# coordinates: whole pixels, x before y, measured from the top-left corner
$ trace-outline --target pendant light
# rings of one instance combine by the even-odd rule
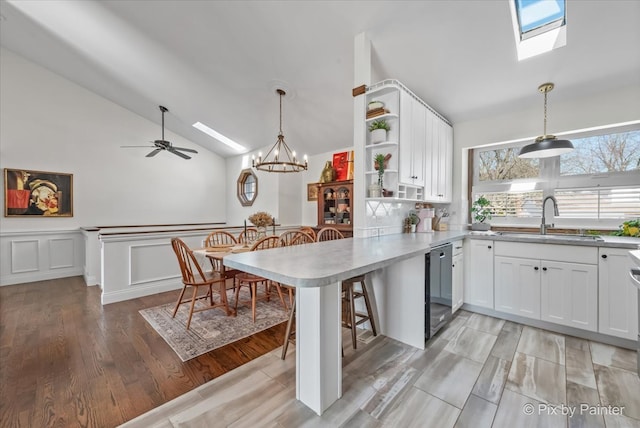
[[[570,140],[559,140],[555,135],[547,135],[547,93],[554,89],[554,83],[544,83],[538,87],[538,90],[544,94],[544,134],[536,138],[534,143],[524,146],[521,150],[518,156],[521,158],[543,158],[557,156],[572,151],[574,147]]]
[[[304,156],[304,162],[300,162],[296,157],[296,153],[289,148],[284,139],[282,128],[282,97],[287,93],[282,89],[276,89],[276,93],[280,96],[280,125],[279,134],[276,142],[263,159],[260,152],[257,160],[252,155],[252,164],[256,169],[269,172],[285,173],[296,172],[307,170],[308,165],[307,156]]]

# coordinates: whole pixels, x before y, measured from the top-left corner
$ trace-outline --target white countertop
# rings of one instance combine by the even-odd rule
[[[397,234],[366,238],[352,238],[229,255],[223,260],[226,266],[261,276],[288,285],[299,287],[317,287],[326,285],[369,272],[415,256],[429,252],[431,247],[465,238],[466,231],[446,231],[448,232]]]

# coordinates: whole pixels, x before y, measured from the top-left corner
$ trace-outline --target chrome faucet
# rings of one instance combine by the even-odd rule
[[[554,196],[548,196],[543,200],[542,209],[542,215],[540,229],[540,234],[545,235],[547,232],[547,228],[550,227],[554,227],[554,224],[546,224],[545,221],[545,207],[547,200],[551,200],[553,204],[554,212],[554,216],[559,216],[558,206],[557,205],[557,201]]]

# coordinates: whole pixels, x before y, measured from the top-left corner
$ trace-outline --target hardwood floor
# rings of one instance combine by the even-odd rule
[[[320,417],[295,399],[295,347],[290,346],[286,360],[279,359],[285,324],[183,363],[139,314],[137,310],[176,300],[176,291],[101,307],[99,288],[85,286],[82,277],[0,287],[0,427],[111,427],[124,423],[126,427],[200,427],[205,426],[272,427],[474,427],[554,426],[565,427],[640,427],[640,379],[637,374],[635,352],[459,310],[453,320],[421,351],[380,335],[352,350],[347,329],[344,333],[343,396]],[[548,406],[578,409],[583,404],[622,406],[622,414],[581,413],[571,416],[547,412]],[[532,415],[523,412],[527,405],[537,409]]]
[[[460,310],[449,324],[427,343],[425,351],[417,349],[384,336],[378,336],[352,350],[347,330],[343,338],[342,397],[319,416],[296,400],[295,348],[290,346],[285,362],[280,359],[279,348],[123,425],[122,428],[276,427],[379,428],[483,428],[543,427],[586,428],[640,427],[640,380],[636,372],[636,352]]]
[[[178,290],[104,306],[100,302],[100,288],[86,286],[82,276],[0,287],[0,427],[113,427],[130,420],[282,345],[285,323],[251,337],[207,353],[184,363],[138,313],[140,309],[176,301]]]

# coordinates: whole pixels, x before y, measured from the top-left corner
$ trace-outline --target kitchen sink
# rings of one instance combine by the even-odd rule
[[[469,235],[486,236],[500,236],[511,237],[517,239],[551,240],[552,241],[567,241],[590,242],[601,242],[605,240],[601,237],[596,235],[550,234],[546,234],[544,235],[535,233],[517,232],[493,231],[470,231]]]
[[[596,235],[583,235],[561,234],[545,234],[545,235],[533,233],[512,232],[494,232],[500,236],[507,236],[515,238],[535,239],[540,240],[567,241],[592,242],[600,242],[605,240],[601,237]]]

